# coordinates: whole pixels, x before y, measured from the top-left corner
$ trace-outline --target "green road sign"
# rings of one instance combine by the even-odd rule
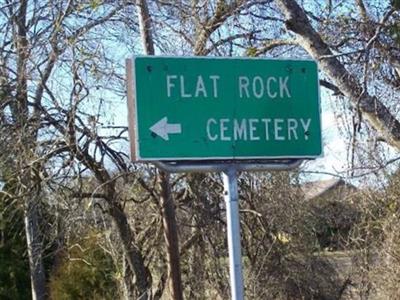
[[[255,159],[313,158],[321,155],[322,151],[317,64],[313,61],[252,59],[201,58],[151,57],[135,57],[127,65],[130,133],[132,147],[133,159],[145,161],[164,160]]]

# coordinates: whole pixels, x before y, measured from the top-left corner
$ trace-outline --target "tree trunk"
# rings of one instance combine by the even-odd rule
[[[38,205],[36,197],[26,199],[24,214],[25,231],[26,235],[28,254],[29,258],[30,272],[31,281],[32,297],[33,300],[39,300],[46,299],[46,281],[42,258],[42,250],[43,238],[41,234],[40,235]]]
[[[131,268],[130,268],[126,258],[124,254],[123,257],[122,264],[123,274],[123,278],[121,283],[123,294],[124,299],[127,300],[134,299],[134,288],[133,279],[132,281],[133,276]]]
[[[110,208],[110,214],[114,221],[123,245],[123,250],[130,269],[132,270],[135,275],[137,288],[136,299],[141,300],[151,299],[151,285],[150,274],[145,266],[143,257],[137,245],[135,244],[132,231],[129,225],[126,215],[123,211],[121,207],[116,203],[109,203],[111,207]]]
[[[160,202],[162,210],[163,225],[167,254],[169,282],[171,294],[171,298],[175,300],[183,300],[183,294],[181,278],[179,246],[175,210],[173,199],[171,195],[169,176],[170,175],[160,170],[159,175],[161,190],[161,197]]]
[[[172,299],[179,300],[183,299],[181,278],[180,269],[179,249],[177,227],[176,223],[175,210],[171,194],[169,175],[161,170],[160,173],[161,199],[160,199],[162,210],[163,223],[168,262],[168,278],[170,285],[172,295]],[[152,34],[152,28],[151,19],[148,8],[147,1],[145,0],[136,0],[136,5],[138,12],[139,25],[144,52],[148,55],[155,55],[154,46],[154,42]]]
[[[22,150],[17,155],[19,171],[22,172],[20,184],[22,194],[27,194],[29,188],[35,184],[30,173],[30,168],[26,168],[27,163],[31,157],[30,153],[35,151],[36,145],[36,137],[38,129],[32,128],[29,122],[28,97],[28,76],[27,71],[28,55],[27,22],[26,18],[28,7],[28,0],[21,0],[16,14],[13,23],[17,30],[13,33],[13,43],[17,52],[17,69],[16,96],[15,94],[16,106],[12,113],[17,125],[20,129],[21,145]],[[42,248],[43,238],[40,232],[40,225],[38,201],[37,195],[32,196],[27,195],[23,197],[24,199],[24,216],[25,230],[29,260],[32,294],[32,299],[39,300],[46,298],[46,280],[42,258],[43,250]]]
[[[148,8],[147,1],[145,0],[136,0],[136,5],[138,12],[139,25],[141,37],[142,42],[144,51],[146,55],[153,55],[155,54],[153,37],[152,34],[152,30],[151,19]]]

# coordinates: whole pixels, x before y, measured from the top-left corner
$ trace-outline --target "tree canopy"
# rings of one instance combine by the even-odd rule
[[[381,270],[373,264],[377,252],[385,265],[398,266],[398,231],[397,166],[400,138],[399,92],[400,82],[400,1],[330,0],[195,0],[75,1],[5,0],[0,3],[0,179],[4,183],[0,195],[0,276],[8,279],[0,282],[0,295],[6,284],[11,296],[28,278],[17,279],[29,267],[33,299],[45,299],[57,291],[69,297],[96,297],[111,287],[116,287],[121,298],[159,299],[163,297],[200,299],[229,297],[224,233],[225,213],[222,203],[222,188],[218,174],[195,174],[169,175],[149,165],[130,163],[126,121],[125,58],[133,55],[234,56],[266,58],[313,58],[319,65],[322,97],[330,97],[334,114],[346,140],[351,175],[357,176],[364,185],[371,184],[363,175],[372,173],[373,183],[381,183],[379,191],[363,188],[365,194],[356,197],[357,202],[310,204],[301,192],[301,185],[307,178],[303,168],[289,173],[243,174],[240,179],[246,294],[253,299],[309,298],[343,294],[350,285],[357,287],[359,295],[372,297],[381,283],[389,297],[396,297],[395,281],[396,267]],[[329,222],[321,222],[321,207],[335,213],[341,209],[355,212],[339,243],[344,250],[357,252],[359,273],[343,281],[328,261],[318,254],[322,248],[315,234],[333,230],[334,216],[329,216]],[[81,280],[100,289],[84,295],[73,287],[74,280]],[[8,264],[17,250],[27,255],[25,264]],[[318,281],[307,274],[308,270],[316,270],[321,276]],[[376,277],[379,272],[384,272],[385,284]],[[105,278],[113,278],[109,286]]]

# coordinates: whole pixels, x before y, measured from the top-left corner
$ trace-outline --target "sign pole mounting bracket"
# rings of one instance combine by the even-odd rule
[[[162,161],[152,162],[155,166],[167,172],[172,173],[197,172],[223,172],[233,168],[237,171],[281,171],[290,170],[299,167],[303,160],[301,159],[289,159],[287,160],[266,160],[262,161],[258,160],[253,162],[245,161],[216,161],[188,161],[170,162]]]

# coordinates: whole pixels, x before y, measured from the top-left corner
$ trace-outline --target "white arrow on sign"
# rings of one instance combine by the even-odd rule
[[[179,134],[183,131],[181,129],[181,124],[168,124],[168,120],[166,116],[160,120],[150,127],[150,130],[162,138],[167,141],[169,140],[169,134]]]

